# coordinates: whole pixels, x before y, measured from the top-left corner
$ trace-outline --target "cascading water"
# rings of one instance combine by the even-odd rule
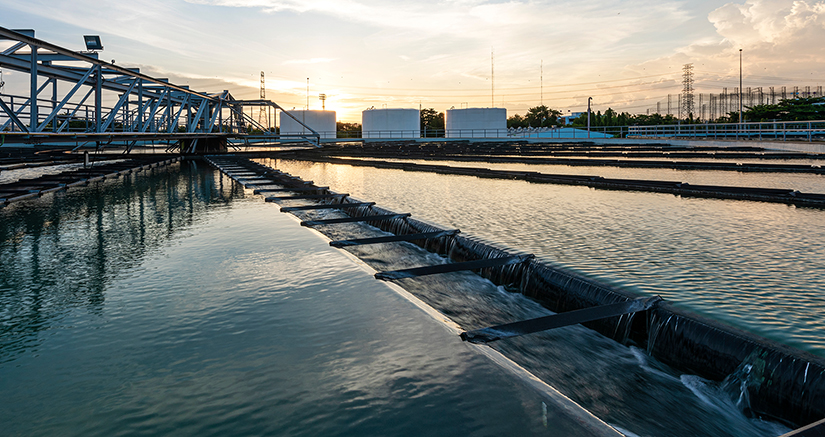
[[[741,435],[770,435],[776,429],[759,421],[750,421],[741,415],[698,424],[689,417],[712,417],[705,405],[688,390],[674,371],[650,359],[640,368],[635,351],[618,344],[581,327],[570,327],[501,342],[495,347],[590,409],[600,417],[629,429],[652,435],[668,435],[676,430],[680,434],[729,435],[732,428]],[[545,304],[553,304],[562,311],[626,300],[629,295],[567,271],[534,260],[522,264],[485,269],[480,273],[493,282],[479,281],[479,277],[465,272],[398,281],[405,288],[468,329],[545,315],[547,311],[505,290],[517,289]],[[410,243],[379,248],[367,246],[346,248],[380,271],[443,263],[445,258],[421,251]],[[592,328],[624,344],[651,344],[650,351],[656,351],[658,333],[651,335],[649,325],[655,325],[653,316],[643,317],[620,317],[587,324]],[[434,244],[423,244],[434,252],[448,255],[453,262],[513,255],[509,251],[479,240],[459,235]],[[409,218],[372,223],[383,231],[405,234],[436,231],[440,228]],[[369,234],[368,228],[360,224],[343,227],[323,227],[318,229],[333,239],[350,238]],[[374,206],[355,210],[352,215],[388,214],[394,212]],[[315,219],[341,213],[298,212],[300,219]],[[642,412],[662,408],[662,396],[669,398],[661,413],[646,418]],[[640,380],[648,392],[640,396],[638,392]]]

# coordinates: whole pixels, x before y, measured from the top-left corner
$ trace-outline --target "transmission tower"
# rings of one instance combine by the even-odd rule
[[[268,106],[259,106],[259,114],[258,123],[263,125],[266,121],[266,126],[269,127],[269,119]],[[265,75],[264,71],[260,71],[260,99],[264,101],[266,97],[265,88]],[[266,115],[264,112],[266,109]]]
[[[694,85],[693,76],[693,64],[685,64],[683,67],[683,89],[681,97],[681,111],[684,117],[690,117],[694,112],[694,92],[693,83]]]

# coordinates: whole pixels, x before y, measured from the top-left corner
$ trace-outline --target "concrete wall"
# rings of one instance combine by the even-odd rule
[[[410,109],[392,108],[390,109],[370,109],[362,112],[362,138],[420,138],[420,114],[418,109]]]
[[[304,110],[293,110],[288,112],[294,117],[320,134],[322,138],[336,138],[336,111]],[[313,133],[287,115],[282,111],[280,114],[280,135],[299,134],[309,134]]]
[[[445,137],[450,138],[472,138],[503,137],[507,137],[507,117],[505,108],[467,108],[465,109],[451,109],[446,111],[445,118],[445,126],[446,130]]]

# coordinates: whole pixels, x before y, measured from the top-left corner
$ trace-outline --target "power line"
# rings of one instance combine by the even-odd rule
[[[316,85],[328,88],[353,89],[359,89],[374,90],[379,89],[383,91],[410,91],[433,92],[455,92],[458,90],[447,88],[401,88],[387,87],[365,86],[337,85],[328,83],[319,83]],[[658,77],[665,77],[672,76],[679,73],[673,72],[668,73],[634,77],[632,78],[606,80],[556,85],[548,88],[560,88],[585,85],[593,85],[605,83],[610,83],[630,81]],[[498,87],[499,91],[504,90],[518,90],[535,89],[535,86],[519,86],[517,87]],[[464,91],[487,91],[487,88],[465,88]],[[283,77],[277,77],[280,79],[292,81],[292,79]],[[296,88],[298,86],[296,81]]]

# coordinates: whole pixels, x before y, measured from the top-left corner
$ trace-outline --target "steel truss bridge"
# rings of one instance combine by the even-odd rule
[[[168,150],[178,150],[185,153],[215,152],[242,145],[308,142],[319,147],[320,135],[271,100],[237,100],[226,90],[219,93],[205,93],[169,83],[168,79],[150,77],[136,68],[127,68],[100,60],[97,53],[74,51],[34,38],[34,30],[13,30],[0,27],[0,53],[0,70],[10,70],[27,74],[30,86],[27,95],[0,94],[0,145],[27,144],[63,144],[76,150],[84,147],[119,146],[128,154],[136,147],[160,143],[170,144]],[[280,135],[257,121],[250,115],[256,110],[277,113],[292,118],[305,129],[305,134]]]

